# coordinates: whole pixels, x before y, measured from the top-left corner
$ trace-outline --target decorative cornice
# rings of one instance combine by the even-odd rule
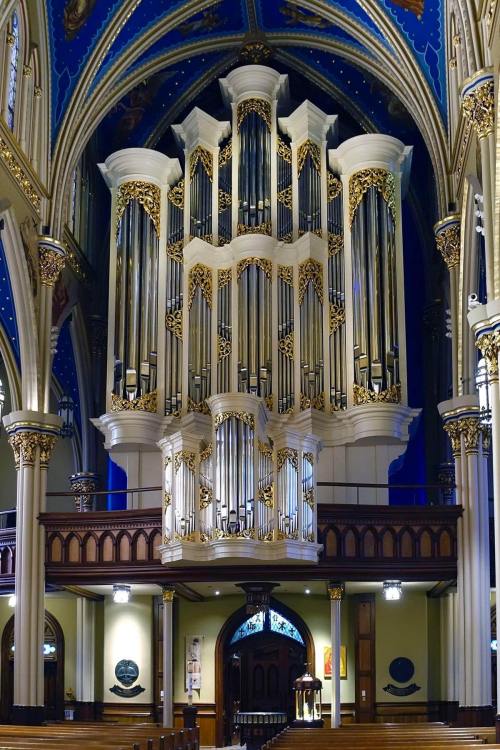
[[[380,168],[369,168],[358,171],[349,178],[349,215],[350,225],[352,226],[356,212],[366,192],[373,187],[381,193],[391,213],[393,220],[396,221],[395,198],[395,186],[394,175],[386,169]]]
[[[120,221],[127,206],[133,199],[137,200],[151,218],[158,236],[160,235],[160,208],[161,190],[157,185],[141,180],[135,180],[121,184],[118,189],[117,196],[115,223],[116,234],[118,233]]]

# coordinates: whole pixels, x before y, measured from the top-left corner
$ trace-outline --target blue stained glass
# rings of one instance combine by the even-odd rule
[[[240,640],[256,633],[264,631],[264,613],[259,612],[248,619],[236,630],[230,642],[232,644]]]
[[[295,626],[287,619],[274,610],[270,610],[270,631],[285,635],[297,641],[303,645],[305,645],[303,639]]]
[[[11,21],[11,34],[9,68],[8,95],[7,108],[7,124],[10,130],[14,130],[15,103],[16,99],[19,52],[19,20],[16,12],[14,12]]]
[[[304,640],[295,626],[286,618],[271,608],[268,614],[258,613],[249,618],[238,627],[231,639],[230,644],[233,644],[242,639],[260,632],[267,631],[274,632],[288,637],[305,646]]]

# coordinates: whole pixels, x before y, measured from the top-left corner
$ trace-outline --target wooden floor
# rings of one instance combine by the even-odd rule
[[[494,727],[462,728],[450,727],[444,724],[351,724],[335,730],[327,729],[296,729],[290,728],[285,730],[263,746],[267,750],[420,750],[462,750],[473,749],[480,745],[488,744],[488,750],[500,750],[500,744],[495,744],[495,731]]]
[[[133,725],[98,723],[87,723],[68,722],[52,725],[32,727],[9,725],[0,725],[0,750],[199,750],[199,729],[185,730],[161,728],[151,724]]]

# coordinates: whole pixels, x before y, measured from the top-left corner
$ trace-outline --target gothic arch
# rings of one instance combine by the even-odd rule
[[[216,747],[223,747],[224,723],[223,711],[224,697],[224,652],[228,639],[237,627],[249,618],[244,604],[228,618],[222,627],[217,638],[215,649],[215,676],[216,730]],[[307,660],[310,664],[315,664],[315,649],[312,635],[305,621],[293,610],[272,597],[270,606],[284,616],[294,624],[302,637],[306,646]]]

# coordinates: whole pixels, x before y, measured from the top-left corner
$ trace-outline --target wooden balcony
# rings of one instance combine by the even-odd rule
[[[456,577],[457,553],[457,520],[463,511],[459,506],[392,506],[319,504],[318,509],[318,540],[323,546],[318,565],[289,566],[283,565],[265,567],[266,578],[318,580],[338,579],[349,580],[381,580],[393,577],[405,580],[449,580]],[[158,546],[161,542],[161,509],[81,513],[45,513],[39,517],[46,530],[46,571],[48,584],[85,584],[125,581],[164,583],[172,582],[240,580],[249,576],[252,566],[191,566],[172,570],[160,563]],[[11,537],[5,559],[6,572],[15,552]],[[256,566],[252,575],[261,578],[264,571]],[[0,539],[0,565],[3,560]]]

